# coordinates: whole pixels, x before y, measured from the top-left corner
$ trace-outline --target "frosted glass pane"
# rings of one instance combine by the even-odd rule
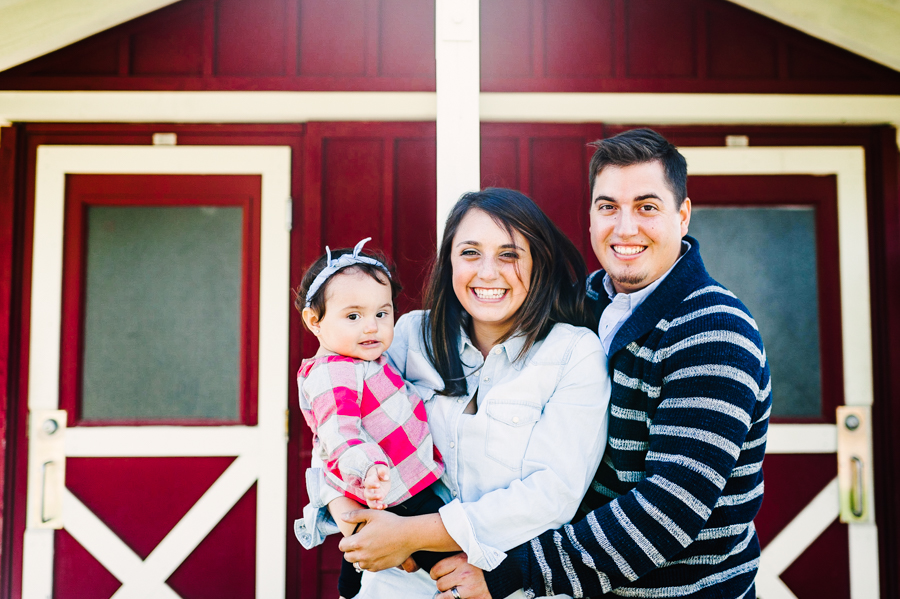
[[[239,360],[242,265],[242,209],[238,207],[91,207],[87,211],[86,278],[82,400],[82,417],[86,420],[155,420],[181,418],[238,419]]]
[[[736,208],[698,207],[694,206],[689,232],[699,240],[704,263],[712,276],[736,294],[747,306],[757,322],[764,341],[771,369],[773,389],[773,416],[796,417],[817,417],[821,415],[821,381],[816,260],[815,212],[813,207]]]

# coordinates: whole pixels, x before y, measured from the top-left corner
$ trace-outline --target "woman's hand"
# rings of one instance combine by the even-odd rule
[[[358,564],[360,568],[370,571],[379,571],[403,564],[416,549],[409,544],[409,534],[405,532],[407,518],[401,517],[389,512],[377,510],[356,510],[341,516],[348,523],[366,523],[359,532],[341,540],[339,547],[347,561]]]
[[[437,563],[431,570],[431,577],[436,581],[438,590],[443,591],[434,599],[457,599],[451,589],[455,588],[460,599],[492,599],[484,578],[482,570],[468,563],[466,553],[460,553],[444,559]]]

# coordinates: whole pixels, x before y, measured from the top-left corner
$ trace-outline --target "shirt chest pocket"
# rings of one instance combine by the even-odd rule
[[[485,452],[488,457],[511,470],[520,471],[525,453],[533,430],[541,415],[541,407],[534,405],[499,401],[495,400],[487,405],[487,430]]]

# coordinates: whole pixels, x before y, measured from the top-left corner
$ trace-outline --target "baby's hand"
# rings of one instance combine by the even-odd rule
[[[363,483],[364,489],[364,497],[369,508],[374,509],[386,509],[386,504],[382,502],[389,492],[391,486],[389,468],[382,464],[377,464],[369,468]]]

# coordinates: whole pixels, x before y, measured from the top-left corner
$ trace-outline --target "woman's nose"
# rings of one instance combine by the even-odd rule
[[[479,268],[479,277],[485,280],[490,280],[494,278],[498,270],[497,265],[493,259],[489,257],[485,257],[481,262]]]

